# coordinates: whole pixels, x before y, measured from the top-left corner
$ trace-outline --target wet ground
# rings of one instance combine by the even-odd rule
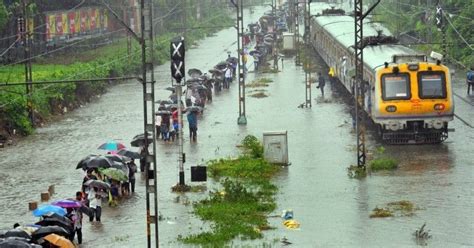
[[[473,130],[458,120],[451,122],[456,130],[444,144],[429,146],[386,146],[386,154],[400,160],[400,168],[392,172],[373,173],[364,180],[350,179],[347,175],[347,166],[356,163],[355,136],[351,131],[350,116],[343,100],[327,86],[325,101],[320,96],[320,92],[313,88],[313,107],[309,109],[296,108],[304,101],[304,72],[289,58],[284,61],[283,71],[277,74],[260,74],[256,76],[275,80],[265,89],[269,97],[260,99],[247,97],[247,126],[237,126],[238,108],[238,87],[234,81],[229,90],[214,96],[214,102],[207,105],[204,115],[199,121],[198,142],[190,145],[186,126],[184,150],[187,155],[185,182],[189,182],[190,173],[189,166],[215,158],[237,155],[236,145],[249,133],[261,138],[264,131],[288,130],[290,164],[274,181],[278,185],[277,210],[271,215],[279,215],[283,209],[293,209],[295,219],[302,224],[299,230],[288,230],[282,224],[281,218],[273,217],[269,219],[275,229],[264,233],[265,239],[250,241],[234,240],[233,245],[281,247],[280,239],[285,237],[296,247],[396,247],[417,245],[411,234],[425,222],[432,236],[428,241],[429,247],[457,247],[474,246],[474,194],[473,175],[474,156],[472,146],[474,139]],[[45,191],[50,184],[56,184],[54,199],[73,197],[82,182],[82,171],[74,169],[78,161],[88,154],[102,152],[96,147],[110,139],[118,139],[127,144],[134,135],[142,132],[142,91],[140,83],[130,82],[112,88],[97,101],[65,116],[63,120],[40,129],[33,135],[13,146],[0,150],[0,210],[0,229],[9,228],[14,222],[29,223],[36,221],[27,209],[29,201],[39,200],[39,193]],[[180,195],[170,192],[170,187],[178,182],[177,145],[158,142],[159,190],[159,211],[163,218],[159,223],[159,234],[161,247],[180,247],[185,246],[177,241],[178,236],[199,232],[204,224],[192,215],[191,202],[206,195],[202,193],[191,193]],[[145,247],[145,195],[144,182],[138,178],[136,195],[123,201],[118,208],[104,207],[102,225],[92,224],[84,220],[84,247]],[[228,49],[235,51],[235,29],[230,28],[200,42],[196,48],[187,52],[187,68],[209,69],[218,62],[226,58]],[[411,201],[418,209],[413,216],[378,219],[369,218],[372,209],[400,199]],[[169,64],[156,67],[157,98],[165,98],[170,92],[163,89],[169,86]],[[456,112],[473,122],[472,107],[462,105]],[[456,82],[456,91],[466,98],[464,84]],[[368,136],[369,147],[379,146],[372,137]],[[256,74],[251,72],[246,81],[252,81]],[[254,21],[260,16],[256,13],[248,19]],[[212,188],[212,182],[208,182],[208,188]]]

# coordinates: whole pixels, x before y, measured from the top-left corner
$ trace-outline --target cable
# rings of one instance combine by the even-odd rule
[[[124,31],[126,29],[121,29],[117,30],[105,33],[95,36],[88,37],[84,37],[84,39],[78,41],[65,46],[40,54],[34,56],[15,62],[9,64],[1,65],[0,64],[0,68],[5,67],[12,65],[19,64],[32,59],[51,54],[69,47],[75,46],[75,45],[86,41],[90,39],[97,38],[103,36],[112,34],[118,32]]]
[[[471,44],[468,43],[465,39],[458,31],[452,23],[445,12],[444,11],[442,12],[445,17],[445,19],[446,19],[453,29],[458,35],[465,44],[472,50],[474,50],[474,49]]]
[[[14,47],[14,46],[20,39],[20,37],[18,37],[5,51],[0,54],[0,57],[4,56],[10,49]]]
[[[80,73],[75,74],[68,77],[63,80],[69,80],[81,75],[82,75],[93,70],[96,70],[97,68],[101,68],[109,65],[116,62],[136,55],[142,51],[136,50],[138,51],[136,51],[132,53],[108,62],[97,67],[91,68],[93,69],[83,71]],[[30,96],[40,91],[43,91],[53,86],[53,84],[51,84],[41,88],[35,89],[35,91],[30,93],[31,94],[23,94],[22,97],[26,96]],[[13,102],[8,102],[0,106],[0,109],[6,106]],[[14,92],[9,92],[12,93]]]

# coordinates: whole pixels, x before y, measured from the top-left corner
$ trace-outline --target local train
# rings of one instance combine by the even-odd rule
[[[377,127],[379,136],[385,143],[394,144],[415,144],[440,143],[448,138],[448,123],[454,119],[454,106],[450,72],[447,66],[441,64],[440,58],[434,61],[429,61],[428,57],[405,46],[398,44],[395,38],[391,37],[389,31],[379,24],[366,20],[363,27],[364,41],[366,45],[363,51],[363,93],[364,109],[368,116]],[[317,14],[311,19],[310,38],[312,47],[318,52],[329,67],[333,68],[337,79],[349,93],[354,94],[354,79],[355,71],[354,44],[355,40],[354,27],[354,17],[348,15],[342,10],[332,7],[326,3],[312,3],[311,8],[311,14]]]

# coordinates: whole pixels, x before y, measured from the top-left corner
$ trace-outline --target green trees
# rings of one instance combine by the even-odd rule
[[[426,45],[421,45],[414,48],[428,52],[432,51],[442,52],[442,32],[438,30],[435,23],[436,0],[398,0],[396,1],[382,1],[375,10],[374,19],[381,22],[395,34],[401,34],[406,33],[412,36],[419,38],[427,43]],[[443,10],[445,11],[444,28],[446,35],[446,42],[448,45],[448,57],[458,61],[468,67],[474,64],[474,56],[472,56],[472,45],[474,42],[474,35],[472,31],[474,28],[474,5],[472,1],[458,0],[446,0],[441,2]]]

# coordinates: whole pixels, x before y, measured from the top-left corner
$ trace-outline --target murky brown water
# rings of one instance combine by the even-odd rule
[[[288,130],[290,165],[274,180],[280,190],[277,196],[278,208],[274,214],[280,214],[283,209],[293,209],[295,219],[302,224],[299,230],[285,229],[280,218],[269,218],[275,229],[265,232],[264,240],[234,241],[233,245],[246,245],[259,248],[265,244],[278,248],[281,244],[277,241],[285,237],[297,247],[385,247],[416,246],[412,233],[425,222],[433,237],[428,241],[429,247],[453,247],[474,246],[474,224],[473,130],[456,120],[452,125],[456,130],[444,144],[433,146],[386,146],[386,153],[400,160],[400,168],[393,172],[375,173],[363,180],[349,179],[346,167],[356,162],[354,149],[355,137],[351,132],[350,116],[341,100],[330,92],[327,96],[328,102],[321,102],[319,91],[314,90],[313,95],[316,99],[311,110],[296,108],[304,99],[304,73],[288,58],[281,73],[262,75],[275,81],[266,88],[269,98],[247,98],[247,126],[238,126],[238,89],[234,82],[229,90],[215,96],[199,123],[198,144],[189,144],[185,128],[186,179],[189,183],[189,166],[214,158],[236,155],[238,151],[235,146],[247,133],[262,137],[263,131]],[[0,150],[0,210],[0,229],[9,228],[14,222],[29,223],[36,221],[26,207],[29,201],[39,200],[39,193],[46,190],[49,184],[55,184],[57,193],[53,199],[72,197],[82,182],[82,171],[74,169],[79,159],[91,153],[99,153],[97,146],[110,139],[118,139],[127,144],[135,134],[142,132],[142,92],[140,84],[131,82],[114,87],[96,102],[65,116],[63,120],[41,129],[16,145]],[[183,203],[204,197],[203,193],[190,193],[181,196],[170,192],[170,187],[178,181],[177,145],[160,143],[158,144],[159,182],[159,211],[165,219],[159,223],[160,244],[164,247],[183,247],[176,240],[178,236],[199,232],[203,224],[192,215],[192,207]],[[137,193],[117,208],[104,208],[102,225],[92,225],[84,220],[84,247],[145,247],[145,200],[144,181],[137,179]],[[235,29],[228,29],[200,42],[199,47],[187,52],[187,68],[209,69],[216,63],[226,58],[226,49],[235,48]],[[372,209],[398,200],[409,200],[419,207],[414,216],[379,219],[368,218]],[[158,84],[157,98],[164,98],[170,93],[163,89],[169,85],[169,65],[165,64],[156,68]],[[466,116],[473,116],[468,110],[458,110]],[[369,136],[370,147],[377,146]],[[459,86],[459,93],[465,95],[464,89]],[[257,19],[259,15],[253,14],[252,21]],[[255,77],[251,72],[248,81]]]

